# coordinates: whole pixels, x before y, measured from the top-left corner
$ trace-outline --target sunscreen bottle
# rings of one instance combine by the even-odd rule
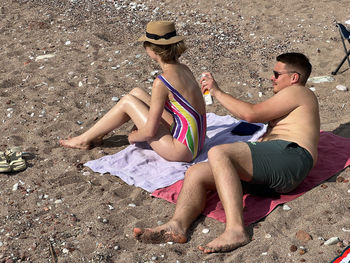
[[[209,91],[210,90],[205,90],[203,95],[206,105],[209,105],[213,104],[213,100],[211,95]]]
[[[208,89],[207,88],[204,92],[203,96],[204,98],[204,102],[205,100],[206,105],[210,105],[213,104],[213,100],[211,95]],[[206,77],[206,73],[205,75],[203,72],[202,77]],[[203,82],[205,81],[204,79]]]

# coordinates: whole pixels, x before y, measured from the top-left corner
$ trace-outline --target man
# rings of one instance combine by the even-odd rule
[[[204,209],[207,191],[216,190],[222,203],[226,216],[226,226],[224,232],[218,237],[206,245],[198,248],[206,253],[230,251],[247,244],[250,240],[244,228],[242,196],[243,194],[242,183],[266,190],[271,193],[288,193],[297,187],[316,163],[320,124],[319,111],[317,98],[305,85],[312,68],[307,57],[299,53],[286,53],[277,57],[272,76],[273,90],[275,94],[264,102],[253,104],[239,100],[224,92],[220,89],[210,73],[204,73],[201,82],[203,91],[208,89],[213,97],[235,116],[249,122],[268,122],[268,129],[262,138],[257,142],[238,142],[216,146],[210,149],[208,155],[208,162],[199,163],[190,167],[186,173],[184,183],[178,198],[174,215],[168,223],[152,229],[146,229],[134,228],[134,234],[137,239],[149,242],[162,242],[171,241],[181,243],[187,242],[187,231],[192,223]]]

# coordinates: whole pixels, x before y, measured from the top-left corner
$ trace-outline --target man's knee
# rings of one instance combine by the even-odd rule
[[[209,149],[208,154],[208,159],[211,160],[221,159],[227,157],[228,155],[227,151],[225,150],[226,146],[224,145],[218,145]]]
[[[224,165],[228,162],[235,168],[241,178],[246,181],[250,181],[252,177],[253,170],[253,166],[251,154],[249,147],[246,143],[242,142],[235,142],[235,143],[219,145],[211,148],[208,153],[208,160],[210,164],[213,168],[218,167]]]
[[[187,184],[192,184],[198,186],[204,186],[206,187],[211,184],[213,177],[210,167],[207,163],[201,163],[189,167],[186,172],[184,180],[186,185]]]
[[[234,162],[235,161],[239,161],[243,158],[245,159],[246,155],[250,155],[250,151],[249,148],[246,143],[242,142],[234,142],[234,143],[218,145],[211,148],[208,153],[208,159],[211,160],[222,160],[225,158],[227,158]]]
[[[221,151],[220,148],[220,146],[215,146],[211,148],[210,148],[208,152],[208,159],[214,157],[215,157],[215,155]]]
[[[187,170],[185,176],[185,180],[192,181],[198,181],[205,180],[206,177],[211,174],[210,166],[205,163],[200,163],[190,166]]]
[[[194,166],[190,166],[187,170],[185,174],[185,180],[189,180],[197,176],[199,173],[198,169],[196,169],[196,165],[192,165]]]

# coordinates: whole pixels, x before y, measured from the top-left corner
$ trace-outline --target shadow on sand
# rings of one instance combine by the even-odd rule
[[[344,124],[342,124],[334,130],[331,132],[339,136],[350,138],[350,122]]]

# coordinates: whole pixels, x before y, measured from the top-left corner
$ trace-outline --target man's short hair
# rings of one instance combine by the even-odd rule
[[[300,75],[300,84],[305,85],[310,75],[312,70],[312,66],[309,61],[309,60],[304,54],[295,52],[290,52],[292,53],[285,53],[278,56],[277,56],[276,60],[285,64],[286,64],[286,68],[291,71],[294,71]]]

